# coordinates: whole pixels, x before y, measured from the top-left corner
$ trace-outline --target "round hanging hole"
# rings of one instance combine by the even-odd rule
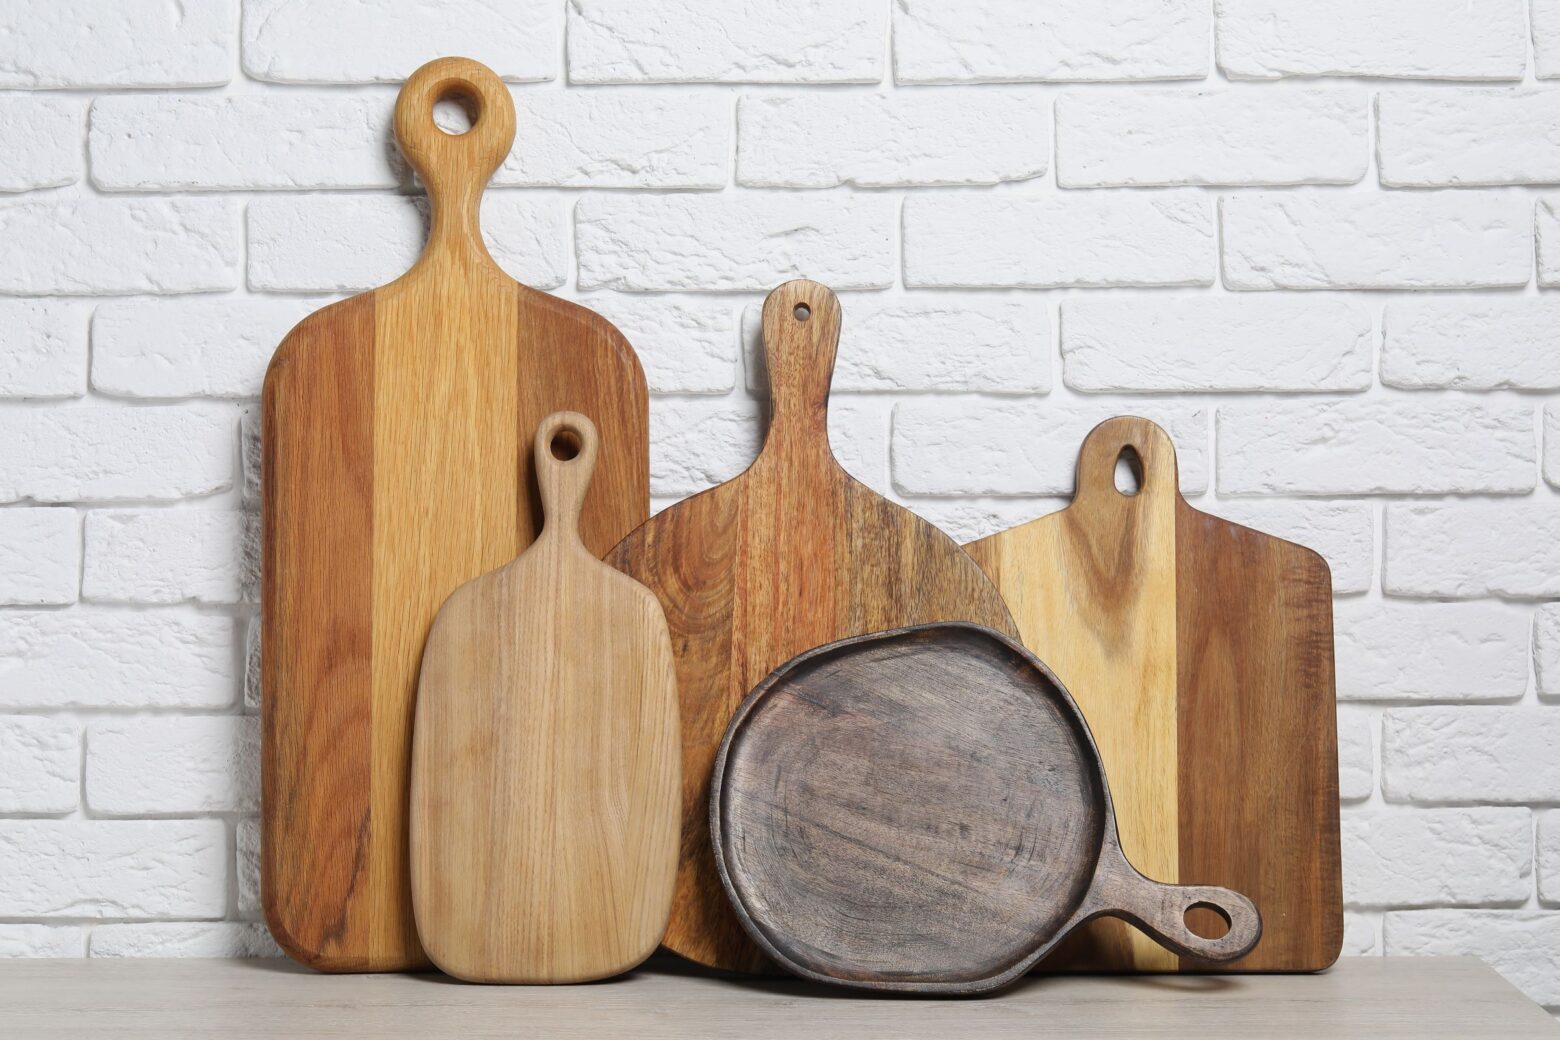
[[[810,318],[811,312],[810,307],[805,303],[799,303],[794,306],[793,315],[797,321],[804,322]]]
[[[566,427],[555,432],[549,443],[550,451],[554,458],[563,462],[568,462],[578,457],[583,447],[583,443],[578,431]]]
[[[439,130],[449,136],[461,136],[473,129],[479,119],[481,107],[478,95],[473,91],[460,85],[454,85],[438,96],[433,106],[433,121]]]

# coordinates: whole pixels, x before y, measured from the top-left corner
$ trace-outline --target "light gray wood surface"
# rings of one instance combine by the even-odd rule
[[[727,979],[660,957],[619,980],[569,987],[498,987],[463,984],[439,975],[320,976],[284,961],[154,960],[0,960],[0,1036],[8,1039],[113,1037],[119,1040],[375,1037],[548,1038],[671,1040],[728,1037],[828,1040],[1069,1037],[1196,1037],[1205,1040],[1321,1037],[1366,1040],[1560,1037],[1560,1025],[1482,963],[1472,958],[1348,958],[1324,974],[1305,976],[1033,976],[990,998],[931,999],[852,993],[794,980]]]

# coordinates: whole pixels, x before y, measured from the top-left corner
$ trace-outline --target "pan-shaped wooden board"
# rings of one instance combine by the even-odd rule
[[[1123,850],[1148,875],[1176,883],[1222,885],[1246,893],[1261,907],[1267,927],[1252,954],[1218,969],[1233,971],[1302,971],[1323,969],[1339,956],[1342,926],[1330,569],[1316,552],[1195,510],[1180,497],[1173,444],[1161,429],[1145,419],[1119,416],[1091,431],[1079,452],[1076,498],[1066,509],[970,544],[966,549],[1002,589],[1028,646],[1066,683],[1089,722],[1111,782]],[[1090,923],[1041,967],[1155,971],[1209,970],[1213,965],[1169,953],[1115,920]],[[1114,474],[1122,457],[1140,466],[1141,486],[1130,496],[1116,489]],[[1213,927],[1206,915],[1193,926]]]
[[[895,991],[966,994],[991,991],[1018,978],[1074,928],[1105,913],[1125,918],[1176,951],[1225,962],[1250,950],[1261,934],[1261,917],[1245,896],[1216,886],[1165,886],[1138,873],[1120,851],[1106,777],[1084,718],[1055,676],[1023,646],[988,628],[958,623],[920,626],[844,640],[801,654],[760,683],[734,716],[716,762],[709,809],[717,866],[743,924],[765,951],[793,972],[821,981]],[[1185,914],[1193,908],[1222,916],[1225,927],[1212,939],[1189,931]]]
[[[520,285],[497,267],[484,246],[477,215],[483,187],[514,139],[514,110],[508,91],[492,72],[468,59],[448,58],[425,65],[408,80],[395,106],[396,138],[428,188],[432,212],[431,238],[416,265],[394,283],[317,311],[289,333],[272,360],[263,388],[262,903],[271,932],[290,956],[324,971],[385,971],[428,966],[413,923],[408,877],[407,789],[414,694],[424,640],[437,608],[457,585],[513,559],[542,526],[529,448],[541,418],[556,410],[582,411],[601,429],[603,447],[581,520],[581,536],[592,553],[603,553],[648,514],[648,407],[644,376],[630,346],[608,322],[588,310]],[[434,102],[455,95],[475,110],[470,131],[446,135],[432,120]]]
[[[622,542],[607,560],[657,593],[666,614],[676,657],[681,703],[683,774],[682,853],[666,947],[701,964],[732,970],[763,970],[766,960],[735,919],[715,868],[708,830],[709,773],[730,716],[755,683],[798,652],[844,637],[912,624],[967,619],[1018,635],[996,588],[945,533],[848,476],[831,453],[827,429],[827,400],[841,323],[840,301],[824,285],[799,279],[776,288],[765,301],[762,320],[771,392],[771,421],[761,454],[744,474],[660,512]]]

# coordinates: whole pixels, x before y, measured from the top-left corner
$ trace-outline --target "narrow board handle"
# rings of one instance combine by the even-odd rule
[[[539,425],[534,442],[534,460],[544,513],[543,537],[550,536],[580,543],[578,523],[582,505],[596,464],[599,440],[597,429],[588,417],[578,412],[561,411],[549,414]]]
[[[1262,936],[1262,918],[1254,903],[1244,895],[1220,886],[1168,884],[1148,879],[1128,862],[1113,838],[1103,850],[1090,900],[1095,909],[1089,916],[1103,914],[1118,917],[1134,925],[1165,948],[1181,956],[1216,963],[1227,963],[1249,954]],[[1186,914],[1193,909],[1209,909],[1227,922],[1228,930],[1216,939],[1195,934],[1187,925]]]
[[[480,200],[487,182],[509,152],[515,133],[515,112],[512,98],[501,80],[487,67],[469,58],[451,57],[432,60],[415,71],[403,85],[395,105],[394,130],[400,147],[428,190],[432,212],[429,252],[449,244],[474,245],[486,256],[479,225]],[[434,119],[434,104],[445,99],[461,101],[471,114],[472,126],[463,134],[450,134],[439,128]]]
[[[770,391],[771,415],[766,447],[804,441],[827,448],[827,406],[840,333],[841,310],[837,296],[826,285],[799,278],[780,285],[769,294],[763,308],[762,329]]]
[[[1118,416],[1101,422],[1090,431],[1081,446],[1077,466],[1075,499],[1089,499],[1097,502],[1115,500],[1118,505],[1143,504],[1165,504],[1166,497],[1176,495],[1178,487],[1178,469],[1173,442],[1161,427],[1146,419],[1134,416]],[[1117,464],[1125,456],[1129,462],[1135,461],[1139,485],[1135,493],[1129,494],[1118,489],[1115,479]]]

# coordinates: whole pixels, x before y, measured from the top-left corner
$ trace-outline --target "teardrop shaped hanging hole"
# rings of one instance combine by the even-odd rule
[[[1113,477],[1114,485],[1119,493],[1125,497],[1133,497],[1141,492],[1144,481],[1144,472],[1141,458],[1135,449],[1129,445],[1123,447],[1116,458]]]

